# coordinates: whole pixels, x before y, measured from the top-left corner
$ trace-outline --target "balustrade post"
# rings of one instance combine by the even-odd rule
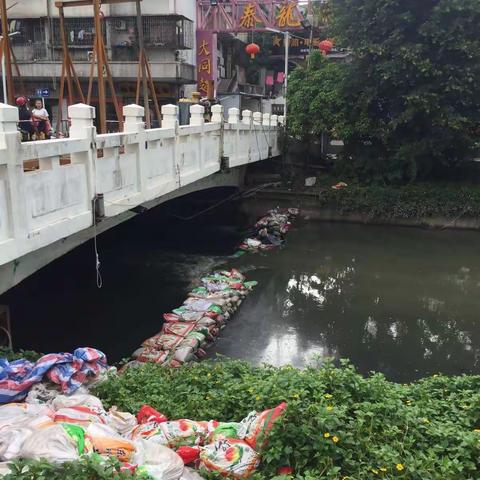
[[[177,129],[179,124],[178,115],[179,110],[177,105],[168,104],[161,107],[162,119],[162,128],[172,128]]]
[[[283,126],[284,124],[284,116],[282,115],[281,114],[278,118],[279,125]]]
[[[96,139],[96,129],[94,125],[95,113],[95,108],[85,104],[77,104],[68,107],[68,116],[71,120],[70,132],[70,138],[85,139],[90,141],[87,150],[80,152],[71,154],[71,164],[81,164],[85,165],[87,181],[87,197],[86,202],[87,207],[90,211],[93,207],[91,203],[96,194],[102,192],[96,192],[96,185],[95,170],[94,166],[97,158]]]
[[[212,115],[211,122],[214,123],[218,123],[223,124],[224,122],[224,109],[223,105],[217,104],[218,105],[213,105],[211,109],[212,111]]]
[[[253,115],[253,124],[256,125],[261,125],[262,123],[262,113],[260,112],[254,112]]]
[[[238,124],[239,122],[239,120],[240,112],[238,108],[233,107],[228,110],[228,123],[231,124]]]
[[[132,133],[141,132],[145,130],[145,123],[143,119],[145,114],[145,110],[144,107],[134,104],[123,106],[123,114],[125,118],[124,129],[124,133]]]
[[[242,123],[245,125],[251,126],[252,124],[252,111],[248,110],[243,110],[242,113]]]
[[[278,115],[272,114],[270,118],[270,125],[273,126],[278,126]]]
[[[190,125],[200,126],[204,126],[205,121],[204,117],[205,109],[203,106],[196,104],[191,106],[190,107]]]
[[[0,181],[5,180],[7,184],[7,193],[8,197],[7,206],[7,217],[2,219],[2,223],[7,225],[7,230],[15,239],[26,238],[28,231],[28,221],[26,197],[26,191],[23,162],[21,156],[21,140],[17,127],[19,119],[18,108],[6,104],[0,103]]]
[[[144,117],[145,113],[145,107],[134,104],[123,106],[123,114],[125,118],[124,129],[125,133],[137,134],[138,138],[134,143],[127,143],[125,146],[125,151],[126,153],[135,155],[136,159],[137,183],[137,191],[144,193],[147,181],[142,160],[145,156],[145,153],[147,148]]]
[[[262,125],[265,126],[270,126],[270,117],[271,117],[270,113],[264,113],[263,116],[263,120]]]

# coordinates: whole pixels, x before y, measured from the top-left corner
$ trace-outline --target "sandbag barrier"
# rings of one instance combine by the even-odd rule
[[[165,322],[160,332],[147,340],[131,356],[135,359],[126,365],[133,366],[140,363],[151,362],[171,367],[177,367],[185,363],[200,360],[206,356],[205,348],[214,343],[219,333],[240,306],[243,300],[258,283],[254,281],[247,281],[244,275],[235,269],[216,272],[202,278],[199,286],[191,291],[182,306],[163,316]],[[241,243],[234,257],[238,257],[248,252],[253,253],[270,251],[282,245],[291,226],[291,222],[299,213],[299,209],[292,208],[282,210],[276,209],[259,219],[249,232],[249,236]]]
[[[154,480],[202,480],[201,472],[217,472],[223,476],[237,479],[248,478],[257,468],[271,428],[287,407],[285,403],[264,412],[252,412],[241,422],[196,421],[187,419],[171,420],[148,405],[144,405],[136,415],[118,411],[114,406],[107,412],[98,398],[89,394],[75,394],[70,396],[58,395],[44,403],[17,403],[0,406],[0,476],[8,472],[8,463],[18,459],[45,460],[55,463],[79,460],[82,456],[95,453],[103,457],[116,457],[122,464],[122,469],[146,473]]]

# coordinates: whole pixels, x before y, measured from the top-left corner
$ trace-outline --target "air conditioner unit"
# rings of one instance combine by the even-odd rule
[[[113,26],[114,24],[114,29],[118,31],[125,31],[127,28],[127,22],[124,20],[118,19],[114,19]]]

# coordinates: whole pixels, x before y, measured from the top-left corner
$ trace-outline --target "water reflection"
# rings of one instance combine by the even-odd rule
[[[312,354],[348,358],[364,372],[372,370],[381,371],[393,379],[404,381],[441,371],[446,373],[479,372],[480,332],[478,326],[480,271],[476,264],[478,234],[471,232],[434,232],[421,230],[322,224],[303,224],[290,234],[287,248],[275,255],[254,257],[263,268],[254,272],[261,285],[244,305],[240,313],[224,333],[215,351],[260,362],[303,365]]]

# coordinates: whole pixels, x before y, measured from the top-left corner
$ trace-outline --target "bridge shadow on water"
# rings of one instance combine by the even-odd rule
[[[238,213],[235,204],[227,203],[205,214],[189,220],[183,220],[231,195],[236,190],[225,188],[195,193],[169,202],[136,217],[99,236],[98,241],[103,288],[97,289],[93,241],[89,241],[44,268],[0,297],[0,304],[9,305],[11,313],[14,347],[45,352],[70,351],[79,346],[93,346],[104,351],[111,363],[131,354],[143,340],[160,330],[162,323],[162,314],[181,304],[191,283],[202,274],[212,269],[234,251],[235,246],[242,237],[242,225],[246,225],[246,220]]]

